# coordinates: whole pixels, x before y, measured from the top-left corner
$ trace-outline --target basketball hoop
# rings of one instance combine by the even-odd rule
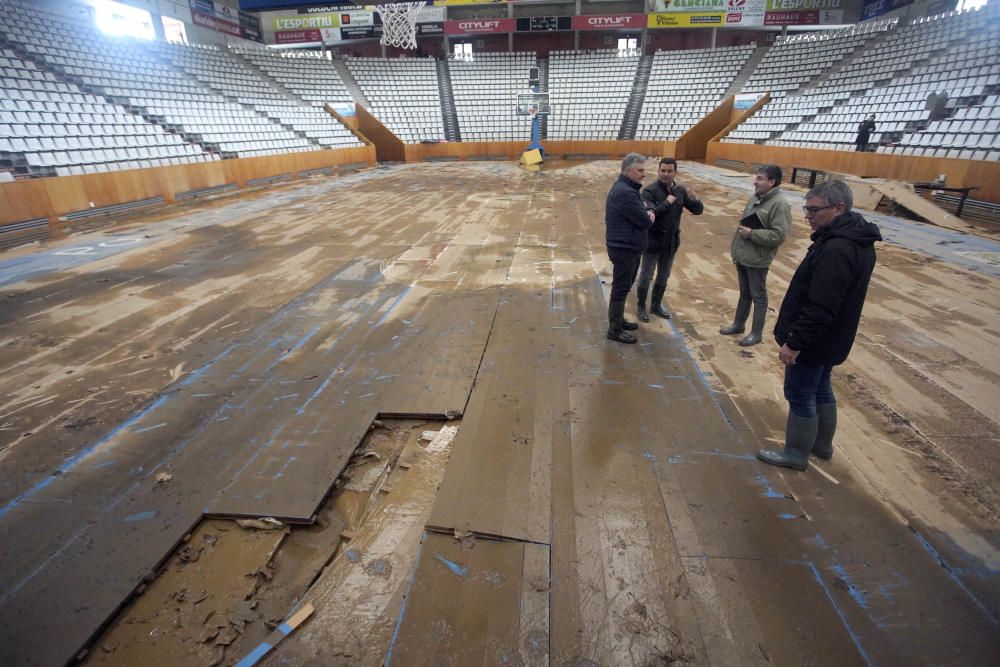
[[[417,49],[416,36],[416,27],[418,15],[426,2],[403,2],[378,5],[375,7],[382,19],[383,29],[381,44],[400,48],[411,49]]]

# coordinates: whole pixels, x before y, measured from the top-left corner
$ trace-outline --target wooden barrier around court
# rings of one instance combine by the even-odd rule
[[[945,174],[947,184],[953,186],[978,186],[979,190],[973,190],[970,197],[1000,204],[1000,163],[996,162],[921,157],[847,151],[838,151],[746,144],[729,144],[713,141],[708,146],[706,164],[714,166],[717,160],[729,160],[751,164],[776,164],[785,170],[786,178],[790,178],[792,167],[808,167],[830,173],[837,173],[910,182],[931,181],[941,174]]]
[[[57,224],[59,217],[74,212],[160,197],[167,203],[173,202],[178,194],[233,184],[242,189],[251,181],[285,175],[296,178],[301,172],[358,163],[375,165],[375,150],[373,146],[323,150],[258,157],[230,159],[212,162],[116,171],[105,173],[20,180],[0,183],[0,225],[47,217],[51,224]]]

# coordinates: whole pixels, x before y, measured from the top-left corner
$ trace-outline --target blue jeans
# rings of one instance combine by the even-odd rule
[[[832,366],[809,365],[799,363],[785,367],[784,390],[784,395],[789,404],[790,411],[797,416],[804,418],[811,418],[817,415],[817,405],[835,403],[836,401],[831,382],[831,376]]]

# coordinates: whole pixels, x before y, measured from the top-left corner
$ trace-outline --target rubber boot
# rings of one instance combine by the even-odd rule
[[[637,287],[637,300],[638,304],[637,311],[638,320],[644,323],[650,322],[648,313],[646,309],[646,300],[649,288],[649,283],[639,283]]]
[[[624,331],[622,326],[624,315],[625,301],[611,301],[609,304],[609,328],[607,334],[608,339],[622,343],[629,344],[633,344],[637,342],[636,337]]]
[[[811,451],[812,455],[823,460],[831,460],[833,453],[833,439],[836,428],[837,420],[837,404],[835,403],[821,404],[817,405],[818,418],[819,418],[816,438]]]
[[[734,335],[743,333],[746,320],[750,313],[751,301],[747,299],[740,298],[738,302],[734,318],[733,323],[726,327],[720,328],[719,333],[723,335]]]
[[[747,347],[759,344],[762,340],[763,332],[767,311],[766,305],[754,305],[754,309],[751,332],[739,341],[739,346]]]
[[[808,467],[808,458],[816,438],[819,420],[818,416],[807,418],[801,417],[789,412],[786,427],[786,443],[783,451],[764,449],[758,450],[757,455],[758,459],[768,464],[803,471]]]
[[[663,319],[670,319],[670,313],[664,309],[661,303],[663,297],[666,289],[666,285],[662,285],[654,284],[652,289],[651,304],[651,313]]]

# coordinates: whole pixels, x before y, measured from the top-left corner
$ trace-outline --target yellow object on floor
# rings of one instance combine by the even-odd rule
[[[526,165],[533,165],[540,164],[543,160],[540,149],[533,149],[524,152],[521,157],[520,163]]]

